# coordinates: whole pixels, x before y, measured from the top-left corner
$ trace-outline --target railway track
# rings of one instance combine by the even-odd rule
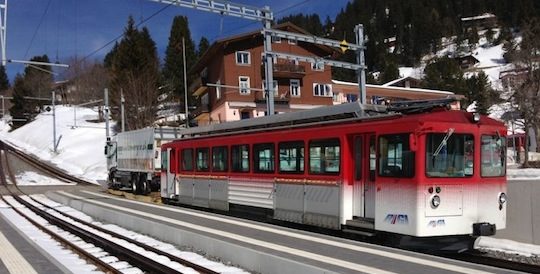
[[[3,151],[12,153],[32,166],[64,182],[71,183],[75,183],[85,185],[93,185],[92,183],[83,179],[68,174],[64,171],[54,166],[47,164],[42,161],[22,152],[19,150],[4,142],[0,141],[0,145]]]
[[[185,273],[177,269],[182,269],[189,272],[208,273],[219,273],[213,270],[181,258],[114,232],[107,230],[58,210],[26,194],[17,187],[16,179],[10,171],[9,163],[0,159],[0,180],[2,199],[5,203],[35,226],[66,246],[82,257],[96,265],[100,269],[108,273],[121,273],[131,268],[133,272],[137,268],[146,273]],[[88,245],[97,250],[100,256],[96,256],[82,247],[80,242],[76,244],[68,239],[73,235],[81,239]],[[50,224],[60,228],[64,233],[51,230],[48,226],[36,220],[36,216],[43,218]],[[107,262],[113,255],[122,261],[115,260]],[[1,149],[3,158],[7,159],[7,152]],[[65,238],[66,233],[71,236]],[[163,260],[164,256],[169,260]],[[7,178],[11,181],[9,185]]]

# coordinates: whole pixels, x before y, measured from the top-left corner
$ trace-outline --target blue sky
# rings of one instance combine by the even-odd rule
[[[52,61],[64,62],[68,59],[75,56],[84,57],[107,43],[122,33],[130,14],[134,16],[136,23],[148,17],[166,5],[148,0],[94,0],[90,1],[70,0],[8,0],[7,31],[7,59],[28,60],[33,56],[47,54]],[[202,36],[206,37],[212,42],[217,39],[240,33],[247,32],[262,26],[258,22],[173,6],[166,9],[145,23],[157,45],[161,59],[167,44],[172,20],[177,15],[183,15],[188,17],[193,40],[197,43]],[[237,0],[233,2],[259,7],[270,6],[276,18],[292,14],[303,13],[307,14],[318,13],[323,23],[327,15],[334,21],[336,14],[351,0],[267,0],[255,1]],[[24,66],[20,64],[8,64],[6,68],[10,79],[24,70]],[[94,55],[90,58],[101,60],[111,48],[107,47]]]

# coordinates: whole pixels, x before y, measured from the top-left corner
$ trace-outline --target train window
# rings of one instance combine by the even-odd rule
[[[473,175],[474,165],[474,139],[472,135],[468,134],[451,134],[454,132],[450,130],[446,133],[431,133],[426,136],[426,175],[429,177],[468,177]]]
[[[225,172],[228,170],[227,151],[227,147],[223,146],[224,147],[216,147],[212,148],[212,171],[221,172]]]
[[[373,136],[370,136],[369,145],[370,154],[369,159],[369,180],[373,182],[375,181],[376,169],[376,140],[375,135],[371,135]]]
[[[414,152],[410,151],[409,146],[409,134],[396,134],[394,135],[384,135],[379,137],[379,176],[388,177],[414,177]]]
[[[253,145],[254,163],[254,171],[261,173],[273,173],[275,169],[274,167],[275,163],[274,152],[274,144],[268,143],[264,144],[257,144]]]
[[[237,172],[249,172],[250,168],[249,167],[250,158],[249,157],[249,145],[235,145],[237,146],[232,146],[231,150],[232,166],[232,171]]]
[[[284,142],[279,144],[279,169],[280,173],[304,173],[304,143],[301,141],[296,141],[294,142]]]
[[[209,149],[207,148],[197,148],[196,151],[197,158],[196,159],[196,170],[199,171],[209,171]]]
[[[182,166],[182,170],[185,171],[193,171],[193,149],[189,148],[191,149],[183,149],[182,152],[182,162],[181,160]]]
[[[310,173],[319,174],[338,174],[340,170],[340,144],[338,139],[329,139],[331,140],[315,141],[310,142],[309,147],[309,161]]]
[[[505,176],[505,172],[506,162],[505,164],[506,157],[505,153],[506,149],[506,138],[498,136],[490,136],[484,135],[481,139],[481,176],[486,177],[490,177]]]

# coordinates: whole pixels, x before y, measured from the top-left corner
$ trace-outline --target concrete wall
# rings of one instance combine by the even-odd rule
[[[540,245],[540,181],[534,180],[509,180],[507,191],[508,196],[507,221],[506,229],[497,231],[496,238],[501,238],[508,239],[525,243]]]

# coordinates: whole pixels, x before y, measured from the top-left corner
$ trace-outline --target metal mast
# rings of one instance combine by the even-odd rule
[[[0,4],[0,44],[1,48],[2,66],[5,66],[7,61],[6,54],[6,40],[7,20],[7,0],[3,0]]]

